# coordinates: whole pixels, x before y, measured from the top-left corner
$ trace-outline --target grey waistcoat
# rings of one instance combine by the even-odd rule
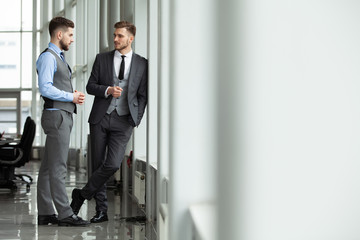
[[[118,98],[113,98],[107,112],[109,115],[115,108],[119,116],[130,114],[130,112],[128,104],[128,79],[125,79],[119,80],[115,73],[115,71],[112,72],[114,72],[113,77],[114,80],[113,81],[115,85],[121,87],[123,90],[120,97]]]
[[[62,61],[60,57],[50,49],[48,49],[43,52],[49,52],[53,54],[56,60],[57,64],[57,70],[54,74],[53,82],[53,86],[57,88],[66,92],[73,92],[73,89],[71,81],[71,69],[66,62]],[[44,105],[44,109],[51,108],[55,108],[63,110],[72,113],[76,113],[76,105],[72,102],[64,102],[48,99],[50,98],[43,97],[44,101],[45,101]],[[70,75],[69,73],[70,70]]]

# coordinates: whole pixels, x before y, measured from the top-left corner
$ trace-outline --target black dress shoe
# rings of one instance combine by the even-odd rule
[[[106,212],[101,211],[97,211],[96,215],[89,221],[92,223],[98,223],[106,221],[108,221],[108,217]]]
[[[88,221],[84,220],[76,215],[74,213],[73,215],[68,217],[64,219],[59,220],[58,223],[59,226],[87,226],[91,223]]]
[[[74,188],[72,192],[72,201],[70,205],[75,215],[77,215],[78,214],[81,207],[85,199],[82,195],[81,197],[81,191],[82,190]]]
[[[44,225],[53,224],[57,224],[58,222],[58,218],[56,214],[52,214],[54,215],[38,215],[38,225]]]

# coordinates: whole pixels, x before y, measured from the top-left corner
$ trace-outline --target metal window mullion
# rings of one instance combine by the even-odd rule
[[[32,47],[32,55],[33,63],[37,62],[36,61],[36,52],[37,46],[36,48],[37,40],[36,42],[37,36],[37,28],[36,30],[37,22],[36,24],[37,16],[37,0],[33,0],[33,6],[32,33],[32,40],[33,38]],[[31,111],[31,115],[33,119],[36,119],[37,114],[36,103],[36,90],[37,92],[36,83],[36,70],[33,66],[32,71],[32,90],[31,88],[32,96]]]
[[[16,98],[17,100],[16,115],[17,113],[17,124],[16,122],[17,128],[17,134],[20,135],[20,131],[21,117],[21,94],[20,90],[17,94]]]
[[[29,30],[12,30],[14,31],[10,30],[7,30],[3,31],[5,30],[0,30],[0,33],[30,33],[33,31]]]
[[[17,95],[17,108],[16,106],[17,114],[17,124],[16,122],[17,128],[17,135],[20,135],[21,121],[21,90],[23,85],[23,81],[22,76],[23,75],[22,70],[23,49],[23,32],[22,34],[23,26],[23,0],[21,0],[20,3],[21,4],[20,9],[20,51],[20,63],[19,61],[20,69],[20,90]]]
[[[21,90],[23,85],[22,72],[22,66],[23,50],[23,43],[22,45],[23,40],[23,36],[22,32],[23,28],[23,0],[21,0],[20,3],[21,4],[20,9],[20,40],[20,88]]]

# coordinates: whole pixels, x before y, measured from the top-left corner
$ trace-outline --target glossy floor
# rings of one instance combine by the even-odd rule
[[[109,221],[97,224],[92,224],[87,227],[60,227],[56,225],[42,226],[37,226],[37,214],[36,189],[37,171],[40,165],[40,161],[32,161],[25,166],[16,171],[28,174],[35,180],[30,187],[30,191],[26,191],[26,185],[22,184],[18,184],[18,188],[15,192],[5,189],[0,189],[0,239],[42,240],[68,240],[72,239],[76,240],[89,239],[103,240],[107,239],[134,240],[152,240],[156,239],[155,232],[151,225],[137,220],[137,218],[128,218],[131,217],[142,217],[144,211],[138,208],[137,204],[133,203],[129,194],[116,189],[112,190],[108,190],[109,210],[108,211]],[[66,188],[70,198],[73,187],[80,187],[84,185],[86,181],[86,175],[69,169]],[[80,211],[79,215],[84,219],[89,219],[94,215],[95,211],[94,201],[85,201]]]

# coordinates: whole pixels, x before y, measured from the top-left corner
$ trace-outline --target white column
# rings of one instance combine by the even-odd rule
[[[78,73],[73,71],[77,71],[76,60],[76,56],[77,48],[78,44],[76,43],[78,39],[76,38],[77,34],[77,30],[79,26],[77,26],[76,15],[76,5],[73,6],[73,0],[64,0],[62,4],[58,4],[58,7],[61,7],[61,5],[65,8],[61,9],[57,9],[64,12],[64,17],[73,21],[75,25],[74,32],[74,43],[72,43],[69,49],[65,54],[66,60],[73,72],[72,80],[72,84],[74,89],[81,91],[80,89],[77,89],[79,80],[78,77]],[[78,149],[80,148],[81,134],[81,124],[82,126],[81,117],[82,106],[77,106],[77,113],[74,117],[74,122],[70,138],[70,148]],[[55,6],[55,13],[58,14],[56,11],[56,5]],[[56,0],[55,3],[56,4]]]
[[[112,7],[108,5],[110,4],[108,0],[102,0],[104,1],[100,1],[99,6],[100,4],[100,21],[99,28],[100,26],[99,32],[100,30],[100,37],[99,35],[100,41],[100,51],[103,52],[109,51],[109,42],[108,33],[110,29],[109,25],[111,22],[111,20],[109,24],[109,17],[108,15],[111,8]]]
[[[219,87],[219,163],[219,230],[218,239],[317,240],[360,239],[358,228],[360,203],[359,181],[360,157],[359,147],[360,143],[359,77],[360,33],[358,28],[360,3],[355,1],[326,1],[248,0],[238,1],[224,0],[219,5],[220,13],[218,34],[221,45],[219,49],[220,60]]]
[[[86,87],[87,81],[86,74],[84,66],[85,66],[85,60],[87,56],[86,51],[86,21],[87,17],[86,10],[86,0],[76,0],[76,8],[75,39],[75,47],[76,54],[74,70],[76,70],[76,81],[75,86],[77,90],[86,93]],[[85,105],[76,107],[78,112],[75,118],[78,128],[78,139],[77,148],[80,148],[79,165],[76,166],[83,169],[86,165],[86,159],[84,158],[85,152],[87,148],[87,139],[88,129],[87,116],[85,116]],[[85,100],[88,101],[88,99]]]
[[[78,40],[75,38],[77,34],[76,32],[78,27],[76,23],[76,11],[74,11],[74,9],[72,5],[73,0],[63,0],[65,1],[64,14],[65,12],[64,17],[73,21],[75,25],[74,32],[74,41],[76,41],[72,44],[70,46],[69,50],[66,52],[65,53],[67,63],[73,68],[75,66],[76,62],[76,49],[77,45],[75,42]],[[76,4],[74,7],[76,8]]]
[[[99,52],[99,37],[100,33],[99,28],[99,16],[100,6],[99,1],[95,0],[90,0],[85,3],[87,7],[86,31],[85,33],[86,39],[85,43],[86,55],[85,62],[86,60],[86,68],[85,79],[89,79],[94,61],[96,56]],[[90,113],[94,99],[93,95],[86,94],[86,100],[84,105],[85,111],[86,121]],[[87,129],[88,131],[88,126]]]
[[[40,52],[41,52],[46,48],[47,48],[48,43],[50,40],[49,30],[48,29],[49,23],[52,18],[52,13],[50,0],[41,0],[40,3],[40,10],[42,14],[40,16],[40,26],[41,30],[40,35]]]
[[[151,167],[154,166],[157,170],[158,154],[158,149],[157,145],[158,141],[158,133],[157,129],[158,125],[158,109],[157,105],[158,95],[158,28],[158,0],[148,0],[148,51],[149,71],[148,76],[149,76],[148,87],[147,126],[147,147],[146,188],[146,213],[148,220],[152,221],[156,219],[156,215],[154,215],[156,211],[156,194],[151,183],[157,177],[152,175]]]
[[[48,29],[50,20],[52,19],[52,1],[50,0],[40,0],[40,12],[43,14],[40,14],[40,30],[41,28],[40,35],[40,53],[48,47],[48,44],[50,40],[49,30]],[[43,146],[45,145],[46,136],[42,130],[40,132],[40,145]],[[40,103],[38,105],[41,110],[43,109],[43,101],[41,97],[39,100]],[[38,121],[38,125],[41,126],[39,122]]]
[[[161,0],[160,3],[159,37],[158,42],[159,52],[158,50],[159,59],[158,94],[158,121],[157,125],[158,133],[158,152],[157,197],[158,204],[157,208],[158,216],[158,227],[161,218],[159,210],[159,204],[168,204],[167,180],[169,177],[169,159],[170,155],[169,148],[169,142],[170,120],[169,116],[170,108],[169,104],[170,98],[170,87],[169,54],[170,50],[169,46],[170,34],[170,8],[169,1],[165,0]],[[157,229],[158,235],[163,230]]]
[[[170,69],[169,59],[170,53],[170,3],[166,0],[161,0],[159,3],[159,25],[158,54],[159,58],[158,95],[158,121],[157,125],[158,133],[158,160],[157,183],[156,190],[157,188],[157,232],[160,240],[169,239],[168,228],[169,217],[167,213],[168,211],[168,196],[169,194],[168,189],[170,153],[169,149],[170,145],[169,143],[170,121]]]
[[[245,58],[244,54],[248,52],[243,42],[246,27],[244,21],[246,9],[242,10],[245,1],[232,1],[230,0],[219,4],[219,14],[218,19],[219,23],[216,29],[219,48],[215,52],[222,61],[218,61],[219,65],[218,84],[218,100],[217,109],[218,113],[217,122],[219,150],[217,157],[218,159],[218,204],[219,228],[217,239],[240,239],[245,240],[244,236],[246,231],[243,220],[244,203],[241,194],[245,194],[242,190],[250,188],[253,186],[247,186],[243,179],[248,175],[249,170],[243,162],[246,149],[245,145],[246,143],[244,122],[247,117],[244,113],[244,106],[246,103],[247,90],[244,86],[246,81],[244,74],[246,63],[243,59]]]
[[[138,54],[146,58],[147,58],[147,0],[136,0],[134,4],[134,23],[137,29],[135,39],[133,45],[133,50]],[[134,158],[142,157],[146,156],[146,132],[147,118],[146,120],[147,113],[145,112],[141,123],[138,127],[134,129],[134,135],[133,133],[134,141]]]
[[[148,6],[147,4],[147,0],[135,0],[134,3],[134,23],[137,29],[136,36],[133,45],[133,47],[136,53],[146,58],[147,58],[147,31],[148,23],[147,10]]]
[[[65,0],[53,0],[53,7],[54,15],[58,15],[61,11],[64,11],[64,1],[67,1]]]
[[[214,95],[215,91],[216,71],[214,63],[217,57],[215,41],[217,34],[215,30],[216,22],[214,1],[202,0],[196,1],[184,0],[184,1],[171,1],[170,24],[171,37],[170,42],[170,174],[169,197],[169,239],[176,240],[192,239],[192,226],[189,211],[189,207],[194,204],[215,201],[215,189],[217,177],[215,173],[215,120],[214,122],[216,104]]]
[[[108,36],[107,34],[109,45],[109,50],[111,50],[114,48],[113,45],[113,41],[114,25],[115,23],[120,21],[121,20],[120,13],[121,8],[120,7],[121,4],[119,0],[110,0],[110,7],[109,12],[110,10],[110,16],[108,26]]]
[[[135,2],[137,1],[130,1],[122,0],[120,4],[121,4],[121,9],[120,14],[121,12],[121,20],[125,20],[130,22],[134,22],[134,14]]]

